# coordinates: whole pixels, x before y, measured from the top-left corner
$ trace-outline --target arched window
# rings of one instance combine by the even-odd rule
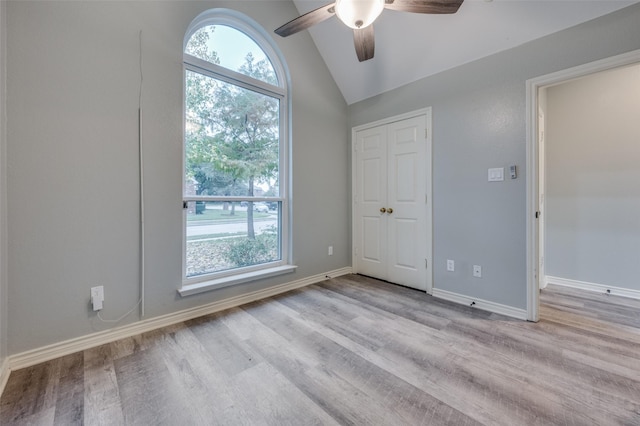
[[[181,294],[188,294],[292,271],[294,267],[290,265],[289,224],[289,144],[288,117],[289,113],[288,74],[284,61],[272,40],[260,26],[245,15],[226,9],[213,9],[198,16],[192,23],[185,37],[184,52],[184,167],[183,180],[184,234],[183,257],[184,280]]]

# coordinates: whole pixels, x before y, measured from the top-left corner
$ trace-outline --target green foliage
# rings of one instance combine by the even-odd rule
[[[215,64],[219,64],[220,62],[216,52],[211,50],[208,43],[215,30],[215,26],[206,26],[197,30],[190,38],[185,49],[186,53]]]
[[[248,53],[244,64],[240,67],[239,71],[244,74],[273,85],[277,85],[277,79],[271,64],[265,60],[261,60],[256,62],[252,54]]]
[[[276,175],[278,162],[279,134],[279,104],[277,99],[257,92],[219,81],[216,86],[214,108],[210,111],[211,129],[215,134],[211,149],[211,160],[216,169],[229,174],[234,178],[247,182],[249,196],[253,196],[253,184],[259,182],[267,182]],[[270,64],[264,60],[255,63],[253,56],[250,52],[245,59],[245,64],[240,68],[251,72],[255,78],[271,72]]]
[[[274,261],[278,259],[278,240],[277,233],[273,227],[272,229],[257,235],[253,239],[249,238],[235,238],[226,240],[224,249],[221,252],[223,257],[227,262],[235,267],[240,267],[249,266]]]
[[[210,163],[204,162],[191,164],[190,169],[193,177],[198,185],[196,189],[195,195],[210,195],[237,196],[246,195],[247,191],[247,187],[245,183],[239,180],[234,178],[228,173],[223,172],[217,169]]]

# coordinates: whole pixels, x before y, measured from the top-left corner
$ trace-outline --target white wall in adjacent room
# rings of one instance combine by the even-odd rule
[[[555,277],[602,285],[640,290],[637,267],[640,263],[640,65],[634,65],[593,75],[548,88],[547,94],[546,141],[546,247],[545,254],[546,274]]]

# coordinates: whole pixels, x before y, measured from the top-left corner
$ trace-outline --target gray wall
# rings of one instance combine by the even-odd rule
[[[351,127],[428,106],[433,106],[434,287],[519,308],[526,309],[525,162],[526,121],[525,84],[528,79],[640,48],[640,3],[620,11],[422,80],[349,106],[349,123]],[[518,165],[519,178],[498,183],[487,183],[487,168]],[[483,278],[477,279],[472,277],[472,264],[483,266]],[[456,259],[456,272],[446,272],[446,259]]]
[[[546,186],[545,259],[547,275],[598,284],[640,290],[636,267],[640,262],[640,124],[640,64],[597,74],[552,87],[547,89],[546,150]]]
[[[0,366],[3,365],[7,357],[8,313],[7,268],[7,238],[6,215],[6,131],[5,114],[6,110],[5,73],[6,41],[6,2],[0,2]]]
[[[8,352],[13,354],[109,328],[89,310],[89,288],[96,285],[105,285],[105,317],[116,318],[134,306],[139,295],[137,120],[138,72],[138,31],[143,30],[145,84],[143,97],[146,195],[147,266],[146,319],[350,265],[349,178],[346,104],[307,33],[276,40],[287,60],[292,77],[293,111],[293,262],[299,266],[297,273],[184,298],[176,293],[181,284],[182,42],[187,25],[201,12],[212,7],[228,7],[244,12],[270,31],[298,15],[290,1],[195,2],[173,1],[81,2],[21,1],[8,3],[8,230],[9,314]],[[140,320],[136,312],[121,324]],[[334,257],[327,256],[327,245],[334,245]]]

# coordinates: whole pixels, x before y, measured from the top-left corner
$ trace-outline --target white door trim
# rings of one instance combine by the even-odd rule
[[[540,175],[544,170],[544,164],[540,164],[538,134],[538,94],[540,89],[598,72],[633,64],[640,62],[640,49],[622,54],[530,79],[526,81],[526,162],[527,166],[526,177],[526,234],[527,256],[526,268],[527,280],[527,321],[539,321],[539,286],[541,277],[537,273],[540,257],[543,250],[539,243],[539,226],[536,216],[539,206],[539,192]]]
[[[433,287],[433,210],[432,183],[433,175],[432,158],[433,154],[432,139],[432,107],[424,108],[357,126],[352,128],[351,136],[352,170],[352,246],[355,242],[356,220],[356,206],[357,164],[356,148],[357,140],[356,134],[360,131],[412,118],[423,116],[425,117],[425,127],[427,132],[426,139],[427,146],[426,147],[428,160],[431,161],[430,168],[430,172],[427,176],[428,181],[425,195],[427,200],[426,206],[428,210],[426,228],[427,234],[431,236],[431,241],[428,242],[427,253],[429,263],[427,270],[427,287],[426,292],[432,295]],[[354,273],[358,273],[358,267],[357,256],[354,247],[352,247],[352,268]]]
[[[432,109],[431,107],[424,108],[402,114],[382,119],[369,123],[357,126],[352,128],[352,141],[354,140],[353,138],[358,131],[365,130],[371,128],[380,126],[403,120],[425,115],[428,119],[427,124],[430,124],[430,120]]]

